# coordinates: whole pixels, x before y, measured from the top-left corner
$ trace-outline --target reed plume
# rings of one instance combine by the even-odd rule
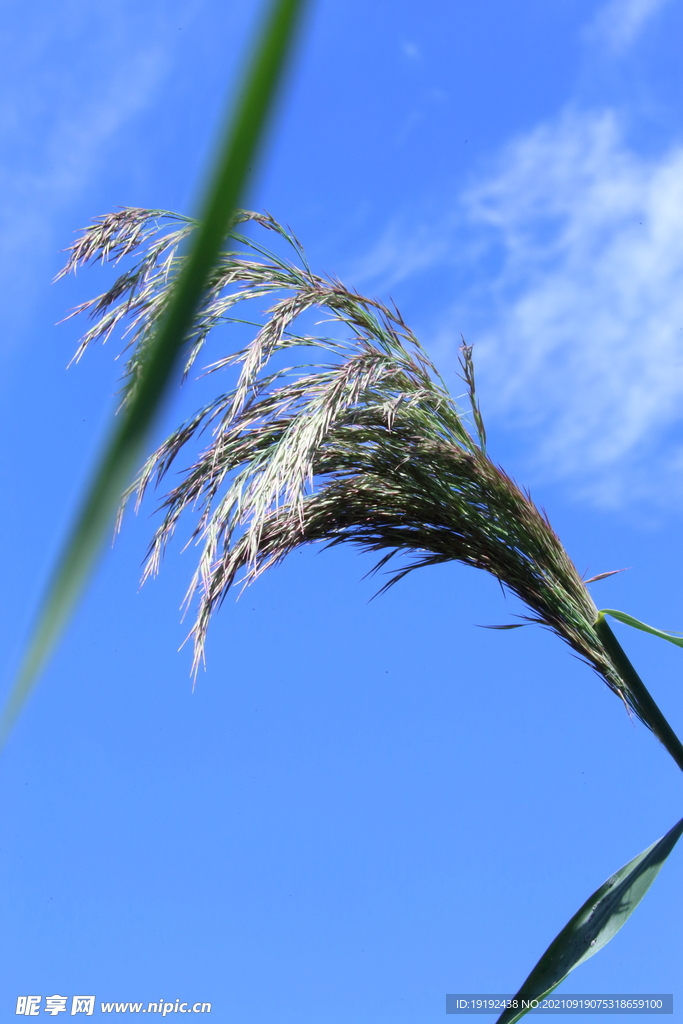
[[[683,768],[683,749],[598,612],[587,588],[545,514],[490,457],[476,391],[471,349],[463,343],[459,359],[468,397],[468,410],[459,409],[423,348],[396,309],[346,288],[340,281],[312,273],[297,238],[268,215],[243,212],[212,274],[188,344],[185,375],[191,370],[214,327],[235,321],[238,303],[266,299],[271,302],[249,345],[212,363],[206,372],[233,371],[231,385],[174,431],[147,460],[123,502],[135,495],[138,506],[150,486],[166,480],[178,457],[202,436],[208,440],[161,502],[162,518],[148,550],[143,578],[158,572],[162,555],[184,512],[194,517],[191,536],[202,548],[185,601],[196,599],[193,670],[201,663],[210,618],[236,582],[247,584],[303,543],[352,544],[379,555],[377,570],[402,554],[383,590],[419,567],[455,560],[489,572],[528,606],[529,619],[556,633],[660,739]],[[127,209],[96,219],[73,245],[62,275],[92,261],[118,261],[135,253],[136,260],[105,293],[79,306],[72,314],[87,312],[94,322],[79,344],[77,359],[91,344],[121,330],[130,353],[126,368],[123,401],[133,392],[144,349],[166,306],[170,287],[182,260],[178,247],[195,226],[189,218],[159,210]],[[298,322],[310,311],[322,312],[341,337],[298,334]],[[287,259],[242,233],[239,223],[273,233],[290,248]],[[298,351],[306,361],[283,366],[281,354]]]

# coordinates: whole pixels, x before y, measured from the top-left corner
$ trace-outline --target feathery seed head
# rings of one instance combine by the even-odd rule
[[[150,485],[161,483],[182,451],[203,434],[209,441],[162,500],[163,517],[150,545],[143,578],[158,571],[162,554],[184,512],[195,511],[192,538],[201,544],[201,554],[186,600],[199,597],[194,627],[195,671],[202,657],[209,620],[235,582],[248,583],[303,543],[353,543],[380,555],[379,568],[400,552],[412,558],[396,570],[384,589],[415,568],[454,560],[488,571],[528,605],[532,620],[552,630],[598,671],[610,687],[640,716],[641,710],[594,628],[598,610],[543,511],[487,456],[485,428],[476,396],[471,348],[462,342],[461,365],[470,400],[473,433],[427,356],[397,310],[345,288],[339,281],[312,274],[297,239],[269,216],[243,212],[238,222],[252,221],[288,242],[295,259],[284,259],[233,230],[234,251],[223,252],[188,343],[187,374],[215,326],[236,321],[235,307],[241,302],[268,297],[274,299],[252,341],[243,350],[226,355],[208,367],[210,373],[235,367],[238,376],[231,386],[170,435],[144,465],[125,499],[136,493],[138,505]],[[131,209],[97,219],[74,244],[64,273],[95,260],[115,261],[141,250],[138,261],[105,293],[79,307],[95,320],[76,353],[120,328],[131,352],[126,372],[128,389],[133,385],[146,340],[157,323],[182,257],[176,251],[194,222],[163,211]],[[312,310],[323,311],[345,336],[339,339],[297,334],[296,321]],[[282,366],[282,352],[318,349],[324,362]]]

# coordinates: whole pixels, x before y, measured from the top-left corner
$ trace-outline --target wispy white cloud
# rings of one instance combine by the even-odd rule
[[[562,481],[599,504],[617,506],[641,497],[683,498],[683,147],[674,146],[658,156],[643,156],[628,146],[615,111],[572,111],[532,130],[505,147],[483,181],[459,195],[449,214],[426,220],[411,232],[405,219],[388,230],[360,270],[378,291],[417,274],[425,286],[436,271],[458,281],[458,301],[431,318],[431,345],[440,364],[452,360],[463,329],[474,348],[486,416],[520,441],[527,479]]]
[[[670,0],[612,0],[599,9],[587,32],[588,37],[600,43],[606,44],[614,53],[622,53],[633,44],[649,20],[661,10]]]
[[[373,287],[384,292],[391,290],[395,285],[431,268],[436,264],[448,261],[452,248],[451,230],[454,220],[453,216],[444,216],[439,224],[435,224],[428,214],[418,224],[411,215],[403,216],[397,215],[363,256],[357,259],[347,271],[349,278],[359,282],[372,282]]]
[[[675,476],[680,493],[683,459],[683,148],[674,147],[657,159],[639,156],[625,145],[615,113],[569,113],[511,144],[502,155],[499,172],[462,198],[470,219],[498,247],[502,266],[490,294],[492,309],[478,347],[478,360],[497,413],[526,430],[542,474],[572,480],[602,503],[620,503],[637,492],[667,489]]]
[[[156,33],[140,30],[152,27],[137,15],[130,0],[121,0],[97,10],[79,0],[51,9],[44,6],[37,21],[19,5],[13,5],[11,30],[0,36],[0,120],[2,143],[0,178],[0,278],[13,324],[5,333],[4,348],[16,340],[39,291],[45,287],[54,253],[66,240],[54,236],[55,224],[66,205],[78,202],[79,195],[103,172],[102,160],[107,146],[124,124],[148,104],[167,70],[169,54]]]

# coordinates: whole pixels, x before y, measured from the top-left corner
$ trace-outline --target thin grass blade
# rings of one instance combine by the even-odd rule
[[[588,584],[599,581],[628,570],[626,569],[620,569],[600,573],[588,579],[584,580],[584,584]]]
[[[521,987],[512,1004],[498,1019],[497,1024],[513,1024],[533,1007],[523,1004],[544,998],[562,982],[570,972],[605,946],[621,928],[649,888],[683,832],[682,818],[666,835],[642,852],[613,875],[587,900],[550,945]]]
[[[602,617],[608,615],[617,620],[627,625],[665,640],[675,645],[683,648],[683,637],[652,627],[638,620],[632,616],[617,610],[611,609],[603,609],[598,613]]]
[[[0,742],[4,741],[68,619],[89,576],[122,495],[138,463],[150,429],[174,381],[196,313],[206,293],[207,282],[251,174],[301,16],[305,0],[273,0],[239,91],[240,98],[225,131],[200,208],[199,223],[169,300],[167,312],[148,345],[138,377],[104,451],[49,584],[15,684],[0,720]]]
[[[526,623],[519,623],[517,624],[486,625],[480,625],[479,628],[483,628],[497,630],[511,630],[513,629],[522,628],[528,624]]]

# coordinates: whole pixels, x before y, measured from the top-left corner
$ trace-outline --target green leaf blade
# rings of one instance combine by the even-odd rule
[[[304,6],[304,0],[273,0],[239,92],[240,98],[225,132],[200,210],[199,223],[164,317],[150,342],[139,375],[109,439],[49,583],[15,683],[0,720],[0,743],[4,742],[68,620],[89,577],[121,497],[135,469],[150,430],[172,386],[194,318],[206,292],[208,280],[248,182],[265,130]]]
[[[640,621],[626,613],[613,609],[602,609],[598,615],[603,617],[607,615],[631,627],[650,634],[667,641],[679,647],[683,648],[683,637],[652,627]]]
[[[683,832],[682,818],[667,834],[634,858],[613,875],[587,900],[550,945],[527,978],[514,998],[517,1002],[543,999],[547,996],[566,978],[569,973],[604,947],[622,927],[649,888]],[[513,1024],[529,1011],[510,1006],[498,1019],[497,1024]]]

